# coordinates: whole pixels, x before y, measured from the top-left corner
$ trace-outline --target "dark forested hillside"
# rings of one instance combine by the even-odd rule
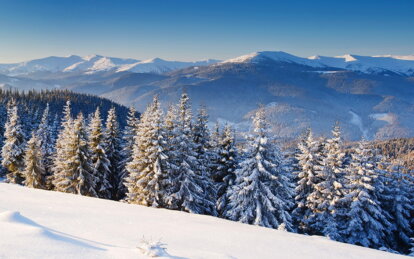
[[[94,112],[99,105],[103,117],[106,117],[108,112],[111,107],[115,107],[121,128],[125,125],[126,118],[128,111],[126,107],[104,98],[99,97],[88,94],[82,94],[76,93],[66,90],[51,90],[33,91],[21,92],[17,91],[0,89],[0,135],[3,136],[4,126],[7,116],[7,105],[11,100],[15,100],[19,107],[19,113],[24,124],[24,128],[27,133],[37,126],[41,119],[42,113],[48,103],[49,105],[52,119],[56,116],[59,121],[60,119],[63,108],[67,100],[71,101],[73,116],[81,112],[86,116]]]

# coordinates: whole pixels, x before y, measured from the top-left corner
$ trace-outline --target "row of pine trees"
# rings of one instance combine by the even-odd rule
[[[414,181],[410,174],[403,174],[401,168],[390,165],[364,140],[345,153],[339,126],[335,125],[331,138],[315,138],[310,130],[301,138],[296,150],[290,156],[281,151],[270,133],[264,108],[258,109],[253,119],[252,130],[245,140],[236,145],[235,132],[228,124],[222,129],[217,126],[210,133],[206,109],[202,107],[194,117],[189,98],[185,92],[177,105],[170,106],[165,115],[156,96],[138,120],[135,110],[131,107],[124,129],[120,129],[115,109],[110,109],[104,124],[99,109],[85,118],[81,112],[73,118],[69,100],[64,108],[62,121],[57,134],[50,123],[49,108],[45,109],[40,123],[26,143],[19,116],[17,104],[11,102],[8,109],[2,151],[2,165],[7,171],[7,181],[32,187],[107,199],[120,200],[130,203],[215,216],[245,223],[312,235],[324,235],[333,240],[374,248],[403,253],[409,253],[412,247],[414,204]]]

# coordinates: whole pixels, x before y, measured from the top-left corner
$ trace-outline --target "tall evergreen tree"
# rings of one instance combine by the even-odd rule
[[[90,162],[91,158],[87,143],[87,135],[84,123],[84,119],[82,113],[73,121],[68,115],[67,120],[63,121],[64,126],[62,131],[59,136],[59,149],[64,152],[59,152],[59,156],[55,158],[54,175],[53,183],[57,191],[82,195],[96,197],[95,186],[96,179],[93,173],[93,169]],[[65,110],[69,108],[71,104],[67,105]],[[65,133],[69,133],[64,137],[61,135]]]
[[[263,107],[257,111],[253,120],[254,126],[254,130],[248,140],[246,153],[244,159],[240,164],[240,168],[236,170],[236,177],[235,184],[228,190],[229,203],[227,208],[225,214],[228,219],[261,226],[273,228],[277,228],[284,226],[288,230],[292,230],[291,218],[289,211],[293,204],[291,200],[293,193],[287,174],[284,170],[283,163],[283,158],[279,150],[273,143],[268,134],[268,125],[265,118],[265,113]]]
[[[198,164],[197,172],[201,177],[203,181],[203,186],[205,197],[205,199],[212,202],[207,203],[210,207],[205,209],[209,210],[206,213],[210,215],[217,215],[216,207],[217,197],[217,192],[216,187],[213,181],[213,172],[217,167],[216,163],[218,158],[217,149],[211,145],[210,134],[207,124],[208,122],[208,116],[206,108],[202,106],[199,110],[194,125],[192,132],[195,146],[196,157]]]
[[[382,208],[386,213],[387,216],[393,227],[386,230],[387,247],[399,252],[407,253],[411,245],[411,241],[410,237],[414,234],[411,228],[411,213],[414,212],[414,204],[411,184],[408,180],[406,174],[402,173],[402,168],[397,165],[392,165],[383,159],[376,167],[376,172],[378,176],[375,190]]]
[[[309,219],[312,214],[311,205],[308,198],[315,188],[315,186],[319,181],[317,175],[321,168],[320,166],[321,158],[321,150],[319,141],[314,138],[311,130],[308,130],[298,145],[298,152],[296,153],[297,165],[299,171],[295,172],[296,177],[295,200],[295,207],[292,213],[299,232],[304,233],[313,233]]]
[[[106,155],[103,132],[102,124],[99,107],[98,107],[95,112],[89,126],[89,133],[88,144],[90,149],[91,155],[91,161],[95,177],[96,177],[96,192],[100,198],[110,199],[112,196],[112,190],[111,179],[110,162]]]
[[[227,125],[224,128],[222,135],[217,146],[217,153],[218,155],[216,171],[213,176],[213,178],[217,186],[217,193],[218,197],[217,206],[219,214],[223,216],[224,209],[227,207],[228,202],[228,198],[226,194],[228,189],[233,186],[236,178],[235,172],[237,168],[238,164],[238,152],[235,143],[234,131],[232,130],[231,126]]]
[[[43,159],[42,163],[45,170],[46,176],[47,189],[52,189],[51,179],[52,171],[52,166],[53,162],[52,158],[54,151],[54,143],[52,137],[52,131],[49,120],[49,105],[48,103],[43,113],[41,121],[38,128],[36,132],[37,137],[39,141]]]
[[[104,142],[105,152],[107,157],[109,161],[109,168],[110,172],[109,176],[109,181],[112,187],[111,190],[112,190],[111,197],[113,199],[118,199],[117,195],[118,191],[118,187],[121,181],[120,168],[120,164],[122,160],[121,155],[121,140],[120,131],[115,109],[114,107],[109,110],[107,118],[106,125],[104,133]]]
[[[25,167],[22,173],[25,176],[24,185],[33,188],[43,189],[47,189],[47,185],[46,181],[47,177],[46,171],[43,162],[44,164],[43,151],[42,153],[41,143],[39,138],[36,134],[32,133],[32,137],[30,139],[27,144],[27,149],[26,147],[24,162],[25,160]]]
[[[137,129],[137,133],[133,150],[132,161],[127,164],[128,176],[126,179],[126,185],[128,189],[126,200],[130,203],[138,204],[155,207],[163,207],[166,193],[166,181],[168,178],[168,169],[167,156],[164,151],[166,143],[162,118],[162,113],[157,95],[155,96],[152,104],[149,105],[143,114]]]
[[[349,209],[345,223],[345,227],[341,238],[346,242],[351,244],[355,244],[367,247],[377,248],[382,247],[385,243],[385,236],[386,230],[392,227],[380,205],[375,188],[375,183],[377,176],[374,170],[375,162],[375,158],[372,150],[368,148],[365,142],[361,141],[358,146],[353,150],[351,163],[349,167],[349,174],[346,178],[347,182],[348,194],[344,197],[343,201]]]
[[[8,116],[7,121],[5,125],[4,142],[2,149],[2,166],[8,171],[6,176],[8,182],[13,183],[22,184],[25,176],[21,173],[24,168],[24,152],[25,138],[24,133],[21,126],[18,113],[18,107],[14,100],[9,103],[8,112]]]
[[[313,186],[313,190],[309,195],[307,199],[308,204],[310,204],[311,214],[309,215],[309,219],[312,223],[313,221],[312,228],[314,232],[327,236],[334,240],[340,240],[340,235],[338,227],[339,222],[345,212],[343,207],[340,203],[345,194],[345,191],[343,185],[343,162],[345,154],[342,150],[341,132],[338,124],[337,123],[332,131],[332,138],[328,139],[324,147],[320,170],[317,170],[316,177],[318,177],[318,182]]]
[[[167,128],[173,126],[174,128],[168,133],[170,149],[168,151],[168,161],[172,164],[170,185],[168,186],[169,194],[166,200],[169,208],[185,211],[198,214],[211,214],[210,208],[216,206],[211,200],[206,198],[205,192],[206,192],[204,177],[199,173],[201,167],[196,158],[197,157],[196,146],[193,140],[192,127],[192,115],[190,101],[187,94],[183,93],[179,103],[176,116],[170,114],[171,118],[176,117],[176,121],[169,125],[167,123]]]
[[[55,153],[53,157],[53,162],[52,169],[53,175],[49,179],[53,186],[56,181],[62,184],[62,188],[55,187],[53,188],[57,190],[64,191],[66,186],[70,183],[65,183],[68,167],[66,159],[69,157],[69,144],[71,135],[73,127],[73,119],[71,115],[71,102],[68,100],[65,105],[63,111],[63,117],[61,123],[61,129],[58,134],[56,139],[55,146]],[[57,181],[56,178],[60,178]]]
[[[122,136],[122,148],[121,155],[122,159],[119,165],[120,174],[119,177],[119,182],[117,190],[117,199],[123,199],[127,193],[127,189],[124,183],[128,175],[128,171],[126,169],[127,164],[132,161],[132,156],[134,143],[135,143],[134,139],[138,128],[139,119],[137,117],[135,108],[131,106],[127,118],[127,122],[124,130]]]

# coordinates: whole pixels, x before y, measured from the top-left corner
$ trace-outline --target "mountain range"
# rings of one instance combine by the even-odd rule
[[[233,124],[240,131],[248,131],[251,113],[260,105],[264,105],[271,123],[273,132],[282,138],[294,137],[310,126],[317,134],[327,135],[335,121],[340,121],[346,139],[353,140],[363,137],[370,139],[375,138],[381,139],[399,137],[414,136],[414,56],[370,56],[348,55],[334,57],[316,56],[304,58],[279,51],[261,51],[223,61],[211,60],[192,62],[166,61],[158,58],[144,61],[106,57],[97,55],[87,56],[52,57],[13,64],[0,64],[0,84],[3,88],[28,89],[64,88],[79,92],[96,94],[113,100],[125,105],[133,105],[142,111],[154,94],[158,94],[166,107],[177,101],[182,91],[188,92],[196,109],[201,104],[208,108],[212,121],[217,120]]]

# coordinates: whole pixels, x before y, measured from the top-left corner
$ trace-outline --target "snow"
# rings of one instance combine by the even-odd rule
[[[0,183],[0,258],[149,258],[143,244],[143,240],[150,240],[147,247],[154,249],[158,252],[163,251],[162,247],[166,248],[165,253],[158,253],[164,258],[283,258],[362,258],[366,259],[397,258],[405,258],[398,255],[380,251],[331,241],[323,237],[301,235],[224,220],[212,217],[140,206],[70,194],[34,189],[10,184]],[[158,241],[164,245],[159,246],[155,245]]]
[[[151,59],[138,62],[121,66],[117,70],[117,72],[127,71],[141,73],[162,73],[167,72],[178,69],[194,66],[203,66],[211,64],[218,62],[217,60],[209,60],[190,62],[173,61],[169,61],[158,58],[153,58],[155,59]]]
[[[364,56],[348,54],[340,56],[331,57],[323,56],[313,56],[306,58],[298,57],[282,51],[261,51],[226,60],[220,63],[240,63],[249,62],[256,63],[264,59],[269,59],[277,61],[292,63],[318,68],[324,67],[329,68],[338,68],[365,73],[381,73],[386,71],[390,71],[398,74],[409,75],[414,75],[414,55],[402,56],[390,55]]]
[[[144,73],[162,73],[192,66],[204,66],[218,62],[218,60],[211,59],[191,62],[173,61],[168,61],[157,58],[142,61],[136,59],[108,57],[94,54],[82,57],[74,55],[63,57],[50,57],[12,64],[0,64],[0,72],[9,75],[23,75],[38,71],[59,72],[83,72],[87,74],[91,74],[102,71],[114,70],[118,72],[126,71]]]
[[[220,63],[237,63],[250,62],[255,63],[261,60],[265,59],[269,59],[277,61],[281,61],[290,63],[294,63],[315,67],[324,67],[324,65],[305,58],[298,57],[282,51],[263,51],[259,52],[255,52],[247,55],[245,55],[232,59],[226,60]]]

